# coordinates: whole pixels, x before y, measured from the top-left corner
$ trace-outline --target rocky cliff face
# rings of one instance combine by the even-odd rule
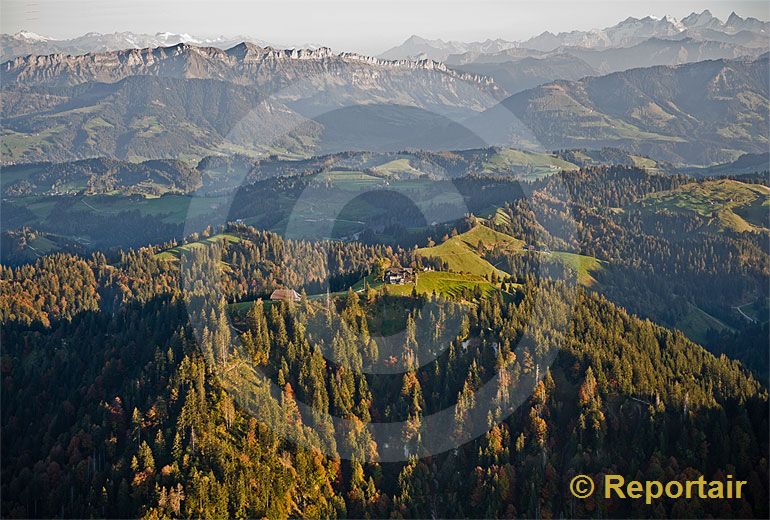
[[[211,47],[198,47],[182,43],[169,47],[133,49],[75,56],[60,54],[41,56],[33,55],[15,58],[2,64],[2,79],[4,83],[59,85],[71,85],[93,81],[114,82],[132,75],[153,75],[167,77],[206,79],[221,79],[241,84],[262,85],[269,82],[269,77],[281,72],[288,76],[291,68],[298,73],[320,73],[338,71],[345,68],[359,72],[368,72],[370,76],[380,74],[383,69],[391,72],[420,71],[442,73],[452,80],[474,83],[490,94],[496,94],[498,90],[491,79],[478,75],[459,73],[434,60],[384,60],[352,53],[337,54],[327,47],[315,49],[276,49],[243,42],[227,50]]]
[[[6,90],[33,87],[59,88],[94,82],[115,83],[132,76],[149,76],[174,79],[208,79],[255,87],[265,96],[289,105],[310,118],[335,108],[365,104],[393,104],[417,107],[446,116],[463,116],[489,108],[505,96],[505,92],[489,78],[481,75],[456,71],[431,60],[383,60],[351,53],[336,54],[329,48],[285,50],[242,43],[227,50],[181,44],[170,47],[138,49],[72,56],[59,54],[19,57],[0,65],[0,79]]]
[[[66,160],[98,156],[124,158],[158,158],[208,154],[221,149],[256,153],[330,151],[345,149],[400,149],[408,147],[442,148],[484,144],[455,123],[490,108],[506,96],[494,81],[480,74],[455,71],[433,60],[383,60],[351,53],[336,54],[330,48],[282,50],[243,42],[227,50],[186,45],[87,54],[82,56],[58,55],[16,57],[0,66],[4,100],[2,111],[5,129],[17,137],[12,149],[3,150],[5,163],[45,160]]]

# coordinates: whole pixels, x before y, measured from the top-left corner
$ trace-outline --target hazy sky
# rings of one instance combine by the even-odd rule
[[[483,40],[487,38],[524,39],[546,30],[553,32],[606,27],[630,16],[638,17],[670,15],[681,18],[692,12],[707,9],[724,21],[733,9],[741,16],[751,16],[765,20],[770,19],[770,3],[766,0],[731,1],[591,0],[324,0],[0,0],[0,26],[2,32],[13,33],[23,29],[58,38],[71,37],[91,31],[104,32],[127,31],[154,33],[164,31],[206,36],[221,35],[247,35],[276,44],[297,45],[307,43],[328,45],[337,50],[351,50],[375,54],[401,42],[412,34],[433,38],[464,40]]]

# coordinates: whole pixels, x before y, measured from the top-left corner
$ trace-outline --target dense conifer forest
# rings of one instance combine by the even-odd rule
[[[420,254],[413,246],[395,243],[290,240],[239,222],[154,246],[77,255],[61,253],[0,270],[0,318],[2,322],[2,513],[4,517],[344,517],[348,518],[403,517],[766,517],[768,513],[768,451],[767,324],[740,323],[726,315],[733,299],[767,297],[767,234],[712,230],[696,215],[647,211],[634,203],[652,193],[680,188],[691,181],[683,177],[653,175],[631,167],[585,169],[537,182],[498,206],[494,219],[469,215],[442,236],[426,231],[422,240],[442,242],[483,225],[533,245],[533,250],[510,251],[497,244],[478,244],[477,256],[502,270],[486,278],[489,290],[436,291],[398,290],[381,282],[384,265],[412,266],[420,273],[447,270],[446,262]],[[741,500],[638,501],[573,498],[567,486],[574,474],[602,475],[609,472],[640,480],[720,479],[733,474],[749,482]],[[735,324],[697,344],[675,328],[678,320],[692,304]],[[580,283],[574,266],[547,261],[551,251],[596,258],[600,266],[592,284]],[[299,301],[271,301],[271,292],[284,286],[298,290]],[[448,408],[453,411],[444,431],[433,429],[431,416]],[[377,423],[401,423],[398,434],[383,438]],[[477,212],[498,194],[472,203]],[[435,450],[445,439],[456,448]]]

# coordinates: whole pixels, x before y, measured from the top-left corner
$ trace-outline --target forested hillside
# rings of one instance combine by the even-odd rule
[[[609,168],[589,168],[553,177],[543,182],[528,198],[515,201],[503,211],[504,217],[490,220],[488,225],[532,244],[555,251],[566,251],[598,259],[604,262],[593,274],[597,282],[593,288],[629,310],[660,323],[683,330],[692,338],[718,352],[728,352],[745,361],[767,377],[767,343],[761,340],[750,347],[735,337],[736,330],[756,338],[767,319],[767,276],[770,268],[766,186],[729,180],[706,180],[693,183],[686,177],[651,174],[635,168],[614,167]],[[558,256],[546,252],[530,251],[510,253],[492,250],[487,256],[490,262],[515,275],[544,267]],[[757,318],[743,316],[737,309],[744,306],[757,309]]]
[[[546,278],[529,278],[518,290],[505,284],[488,296],[476,295],[452,301],[425,296],[395,296],[368,288],[327,298],[304,298],[296,304],[256,301],[241,318],[229,312],[225,302],[261,295],[282,284],[319,292],[333,284],[342,289],[365,274],[381,259],[406,264],[416,261],[409,252],[350,244],[289,242],[271,234],[240,229],[242,240],[187,249],[187,273],[202,272],[214,265],[221,274],[221,301],[209,296],[194,284],[177,284],[181,265],[153,249],[128,251],[115,258],[54,256],[17,270],[3,269],[0,302],[3,319],[3,516],[85,516],[94,513],[107,516],[440,517],[645,515],[647,506],[625,501],[575,501],[566,488],[573,474],[614,472],[644,478],[676,479],[702,472],[710,478],[732,472],[751,482],[744,500],[659,503],[660,513],[684,516],[767,516],[767,468],[755,462],[767,459],[767,391],[742,366],[724,357],[716,357],[678,333],[638,319],[599,296]],[[404,338],[394,351],[404,373],[372,375],[352,368],[377,364],[386,332],[382,314],[401,308]],[[400,442],[412,455],[406,462],[379,462],[379,454],[389,452],[367,423],[406,421]],[[489,432],[445,454],[424,452],[441,436],[460,439],[476,422],[489,423]],[[433,412],[457,404],[450,431],[429,431],[423,426]],[[493,402],[476,402],[476,391],[490,382],[496,387]],[[336,432],[326,414],[345,418],[356,428]],[[422,366],[427,346],[444,345],[443,354]],[[278,398],[270,393],[267,379],[283,391]],[[202,295],[207,302],[199,315],[195,301]],[[301,414],[298,402],[314,411],[312,417]]]

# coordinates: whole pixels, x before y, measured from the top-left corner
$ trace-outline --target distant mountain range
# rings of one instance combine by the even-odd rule
[[[545,51],[551,51],[559,47],[568,46],[598,49],[631,46],[650,38],[672,39],[679,38],[692,38],[698,40],[710,40],[711,34],[721,34],[723,38],[730,40],[734,38],[733,43],[755,47],[766,47],[770,29],[770,23],[752,18],[742,18],[733,12],[725,23],[706,10],[701,13],[692,13],[680,21],[670,16],[659,18],[650,16],[640,19],[630,17],[616,25],[599,30],[566,32],[555,34],[545,32],[522,43],[522,47]],[[745,32],[753,35],[747,41]]]
[[[455,70],[488,76],[492,79],[509,94],[512,94],[556,80],[576,80],[587,76],[598,75],[598,71],[583,59],[566,53],[555,53],[536,57],[529,56],[498,62],[473,62],[465,64],[452,66]],[[507,51],[498,54],[485,56],[491,56],[510,55]]]
[[[385,60],[426,59],[443,62],[458,54],[495,54],[512,49],[523,49],[531,51],[552,52],[564,47],[577,47],[589,49],[603,49],[633,46],[651,38],[669,40],[688,39],[726,43],[744,47],[767,49],[770,32],[770,23],[749,17],[743,18],[733,12],[724,23],[706,10],[700,13],[693,13],[680,20],[667,16],[660,18],[649,16],[641,19],[630,17],[611,27],[586,31],[571,31],[556,34],[546,31],[525,41],[509,41],[502,39],[490,39],[478,42],[445,41],[440,39],[427,39],[414,35],[401,44],[382,53],[378,57]],[[166,32],[147,34],[128,32],[101,33],[93,32],[69,39],[59,39],[26,31],[20,31],[14,34],[0,34],[0,63],[20,56],[57,54],[80,55],[110,51],[173,46],[182,43],[202,47],[213,47],[225,50],[242,42],[249,42],[262,47],[272,46],[266,42],[246,35],[208,37]],[[304,44],[294,47],[315,49],[321,46]]]
[[[338,77],[349,79],[342,87],[346,92],[334,92],[341,97],[362,97],[387,102],[390,97],[403,95],[419,106],[458,106],[477,110],[504,93],[487,77],[452,70],[441,64],[430,60],[412,61],[387,61],[351,53],[335,54],[330,48],[285,50],[259,46],[249,43],[241,43],[227,50],[179,44],[172,47],[138,49],[73,56],[56,55],[19,57],[2,64],[0,75],[4,86],[34,86],[60,87],[92,82],[112,83],[133,76],[151,76],[181,79],[212,79],[259,87],[267,95],[277,95],[282,99],[305,99],[317,94],[316,101],[317,106],[345,106],[344,100],[324,101],[321,97],[329,97],[328,91],[319,93],[318,86],[332,88],[339,83]],[[431,80],[440,81],[444,86],[434,91]],[[396,78],[409,82],[398,85]],[[464,84],[476,93],[466,91]]]
[[[190,161],[212,154],[306,156],[346,151],[457,150],[497,145],[532,150],[615,147],[678,165],[707,165],[735,160],[740,154],[766,151],[768,144],[768,53],[756,58],[757,49],[741,48],[751,56],[733,59],[737,46],[687,39],[676,41],[653,38],[631,47],[596,50],[571,47],[558,52],[515,49],[473,55],[470,62],[457,56],[453,67],[431,60],[386,60],[349,53],[334,53],[329,48],[280,50],[244,42],[226,49],[188,45],[103,52],[76,56],[61,54],[17,57],[0,65],[3,164],[109,157],[135,161],[172,158]],[[667,67],[670,61],[723,55],[723,58]],[[602,75],[603,71],[636,64],[657,65]]]
[[[563,47],[578,47],[590,49],[603,49],[633,46],[651,38],[668,39],[682,39],[689,38],[699,41],[715,41],[748,47],[767,48],[770,35],[770,23],[752,18],[742,18],[733,12],[725,23],[706,10],[700,13],[694,13],[680,20],[668,16],[657,18],[650,16],[640,19],[631,17],[611,27],[587,31],[573,31],[554,34],[547,31],[525,41],[488,40],[484,42],[467,42],[435,40],[429,40],[413,35],[402,44],[385,51],[380,57],[390,59],[423,58],[445,61],[452,55],[469,53],[482,54],[494,54],[509,49],[521,48],[549,53]]]
[[[448,56],[447,65],[456,70],[489,76],[501,87],[511,94],[555,80],[572,80],[635,68],[663,65],[670,66],[707,60],[728,59],[757,56],[768,49],[748,47],[713,41],[699,41],[689,38],[678,40],[651,38],[633,46],[604,49],[593,49],[578,47],[563,47],[551,52],[536,51],[525,49],[509,49],[493,54],[468,53]]]
[[[564,48],[563,52],[581,59],[588,63],[598,72],[603,74],[635,68],[663,65],[669,66],[708,60],[731,59],[747,56],[757,56],[768,50],[767,46],[763,47],[746,47],[734,44],[715,41],[705,41],[689,38],[670,40],[655,38],[650,38],[638,44],[628,47],[622,47],[599,50],[576,47]]]
[[[515,94],[466,124],[489,142],[506,143],[536,142],[546,149],[618,147],[658,159],[681,164],[710,164],[734,160],[744,152],[760,153],[768,149],[768,108],[770,101],[768,90],[770,53],[756,58],[706,61],[672,67],[661,66],[628,70],[598,77],[590,77],[575,81],[557,81]]]
[[[428,40],[413,34],[402,44],[386,51],[379,55],[380,59],[394,60],[405,59],[430,59],[438,61],[445,61],[450,55],[467,53],[484,54],[492,54],[520,46],[515,42],[511,42],[500,39],[469,43],[456,41],[445,41],[440,39]]]
[[[164,33],[148,34],[140,34],[129,32],[118,32],[107,34],[91,32],[81,36],[69,39],[56,39],[25,31],[21,31],[15,34],[0,34],[0,53],[1,61],[6,61],[19,56],[59,54],[78,55],[136,48],[148,48],[172,46],[182,43],[199,46],[226,49],[246,40],[262,46],[267,46],[267,43],[248,36],[240,36],[228,37],[222,36],[211,38],[198,37],[187,34]]]
[[[349,149],[388,150],[412,147],[439,149],[483,146],[484,142],[456,122],[489,108],[504,98],[504,92],[486,77],[454,71],[435,61],[385,61],[353,54],[335,54],[326,48],[314,50],[277,50],[243,43],[226,51],[182,44],[168,48],[133,50],[75,56],[20,57],[3,64],[0,77],[3,87],[3,161],[7,163],[47,160],[68,160],[98,156],[141,159],[207,155],[211,153],[325,153]]]

